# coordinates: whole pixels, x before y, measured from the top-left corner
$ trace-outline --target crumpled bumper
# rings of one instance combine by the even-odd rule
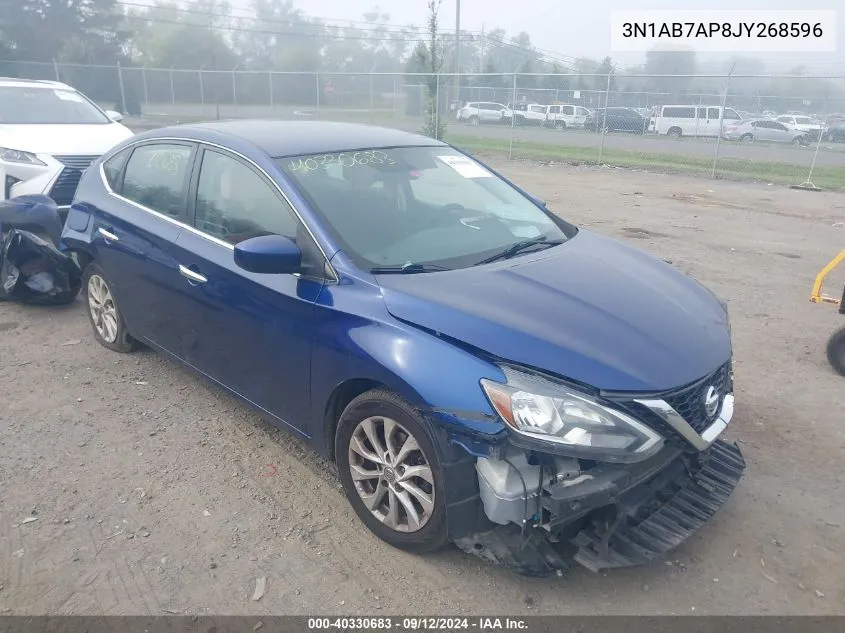
[[[591,470],[589,479],[576,485],[565,481],[546,486],[541,497],[542,517],[538,524],[521,528],[515,525],[489,525],[490,529],[464,535],[454,541],[457,546],[480,557],[525,575],[546,576],[568,569],[574,561],[593,571],[648,563],[667,553],[705,524],[726,501],[738,484],[745,469],[745,461],[738,447],[718,439],[704,452],[687,452],[669,448],[643,463],[635,465],[600,465]]]

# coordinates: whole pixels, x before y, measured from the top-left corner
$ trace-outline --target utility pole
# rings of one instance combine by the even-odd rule
[[[479,72],[484,74],[485,70],[485,25],[483,22],[481,32],[480,59],[480,67]]]
[[[460,102],[460,28],[461,6],[461,0],[456,0],[456,16],[455,39],[455,78],[454,82],[455,88],[455,101]],[[460,107],[460,103],[456,103],[456,108]]]

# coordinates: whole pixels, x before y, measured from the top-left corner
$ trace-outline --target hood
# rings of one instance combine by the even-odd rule
[[[731,358],[731,340],[725,311],[715,296],[697,282],[650,255],[622,243],[583,230],[565,244],[534,255],[527,255],[495,264],[438,273],[377,276],[388,311],[396,318],[456,339],[505,360],[553,373],[603,390],[622,391],[663,391],[686,384],[709,374]]]
[[[129,129],[119,123],[113,122],[104,124],[60,124],[0,125],[0,146],[38,154],[61,155],[101,155],[117,144],[133,135]]]

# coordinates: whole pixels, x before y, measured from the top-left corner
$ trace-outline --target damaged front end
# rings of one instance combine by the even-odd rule
[[[584,400],[589,406],[564,412],[568,398],[555,386],[554,412],[560,433],[575,439],[580,418],[588,421],[580,425],[587,429],[604,423],[594,411],[610,410],[625,420],[635,419],[647,425],[660,439],[651,443],[647,436],[632,447],[647,446],[640,460],[611,451],[604,459],[588,458],[588,448],[541,440],[539,433],[516,432],[508,418],[519,421],[522,414],[515,408],[502,411],[502,400],[491,399],[509,426],[508,442],[492,448],[487,456],[476,451],[475,469],[479,487],[475,521],[462,522],[466,528],[453,534],[453,542],[463,550],[526,575],[543,576],[562,572],[575,562],[593,571],[648,563],[674,548],[709,520],[726,501],[743,475],[745,463],[739,448],[716,438],[729,424],[733,411],[732,381],[729,363],[713,374],[673,392],[634,398],[603,396]],[[605,429],[594,434],[591,441],[599,445],[624,444],[615,438],[626,433],[607,424]],[[544,393],[518,376],[510,390],[515,403],[527,391]],[[530,415],[551,419],[552,414],[535,398]],[[575,393],[569,400],[577,404],[583,397]],[[566,414],[576,421],[566,426]],[[599,433],[609,433],[605,441]]]

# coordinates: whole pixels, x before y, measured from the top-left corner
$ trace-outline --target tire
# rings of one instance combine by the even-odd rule
[[[832,366],[840,375],[845,376],[845,328],[843,328],[833,334],[829,340],[827,346],[827,356],[828,360]]]
[[[470,125],[476,126],[480,125],[480,120],[478,116],[474,115],[473,115],[469,117],[468,121]]]
[[[740,142],[745,143],[753,143],[753,135],[751,134],[744,134],[739,138]]]
[[[335,453],[340,479],[349,502],[360,519],[376,536],[397,548],[416,553],[431,552],[444,546],[448,541],[444,472],[441,466],[441,459],[430,436],[426,423],[407,402],[389,390],[376,388],[355,398],[341,414],[335,437]],[[410,451],[400,464],[390,461],[385,432],[390,427],[389,420],[396,424],[389,433],[393,441],[393,453],[402,454],[405,443],[414,439],[418,448]],[[401,484],[401,472],[409,466],[428,466],[432,483],[421,477],[412,477]],[[416,496],[407,492],[409,483],[432,500],[429,511]],[[420,520],[415,526],[403,500],[400,504],[398,492],[403,493],[407,502],[411,503]],[[371,511],[361,495],[374,497],[378,490],[382,491],[375,510]],[[381,463],[363,457],[364,453],[374,456],[379,449],[385,451]],[[360,473],[374,472],[375,477],[353,480],[353,468]],[[390,527],[392,502],[398,510],[394,516],[399,529]],[[379,446],[368,438],[374,437]]]
[[[108,279],[102,269],[96,262],[92,262],[86,268],[83,274],[82,283],[88,317],[91,324],[95,339],[103,346],[113,351],[121,353],[129,353],[137,350],[140,345],[129,333],[111,290]]]
[[[682,132],[681,128],[677,127],[671,127],[667,132],[667,136],[672,136],[678,138],[682,137]]]
[[[806,144],[805,143],[804,139],[801,137],[797,137],[793,139],[792,144],[793,146],[798,147],[802,147]]]
[[[555,121],[555,128],[562,130],[564,130],[568,127],[565,121]]]

